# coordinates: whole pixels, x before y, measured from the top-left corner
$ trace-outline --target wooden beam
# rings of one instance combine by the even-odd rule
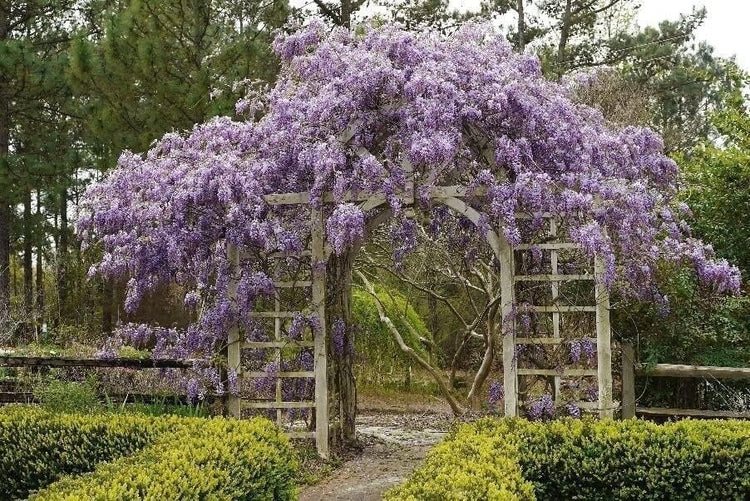
[[[636,367],[636,373],[639,375],[659,377],[683,377],[704,378],[727,379],[750,379],[750,368],[723,367],[711,366],[702,366],[675,364],[657,364],[651,368],[643,364]]]
[[[242,342],[240,338],[239,327],[238,321],[230,326],[228,333],[227,352],[227,360],[228,370],[233,370],[239,376],[241,373],[241,354]],[[227,257],[230,267],[230,278],[228,286],[228,296],[230,300],[236,307],[238,306],[237,297],[238,286],[240,271],[239,253],[236,246],[232,244],[227,244]],[[230,415],[236,418],[241,418],[241,413],[240,400],[238,396],[227,393],[227,410]]]
[[[281,348],[307,348],[314,347],[314,341],[288,339],[287,340],[273,341],[246,341],[241,345],[245,349],[258,349]]]
[[[312,305],[318,317],[318,330],[314,335],[315,408],[315,421],[316,425],[315,436],[318,454],[326,460],[329,456],[329,421],[327,372],[326,319],[326,268],[325,233],[325,223],[322,209],[312,208],[311,213],[312,282]]]
[[[597,376],[597,369],[565,369],[561,371],[554,369],[540,369],[534,368],[530,369],[526,368],[518,368],[516,373],[520,376],[549,376],[572,377]]]
[[[711,410],[689,409],[666,408],[648,407],[635,407],[635,414],[647,416],[671,416],[686,417],[711,418],[750,419],[750,412],[723,411]]]
[[[636,410],[635,387],[635,376],[634,372],[635,360],[635,352],[633,346],[629,344],[622,344],[622,418],[627,419],[634,418]]]
[[[242,400],[242,408],[255,409],[290,409],[311,408],[315,408],[315,402],[309,401],[293,401],[287,402],[265,401],[252,401]]]
[[[302,313],[301,312],[291,311],[255,311],[248,314],[250,317],[259,318],[293,318]]]
[[[574,281],[595,280],[594,276],[590,274],[558,274],[553,274],[522,275],[517,275],[513,278],[518,282],[523,281],[545,281],[549,282]]]
[[[516,339],[516,344],[560,344],[571,341],[573,339],[566,339],[559,337],[520,337]],[[597,338],[589,337],[591,338],[585,338],[590,340],[595,343]]]
[[[549,243],[529,244],[520,244],[514,247],[515,250],[530,250],[536,248],[543,250],[552,250],[575,249],[579,249],[580,245],[575,243],[569,242],[547,242]]]
[[[533,305],[528,307],[531,311],[545,313],[557,313],[584,312],[596,312],[598,307],[594,306],[570,305],[547,305],[541,306],[537,305]]]
[[[612,418],[614,413],[612,389],[611,344],[610,305],[609,292],[600,280],[605,271],[603,261],[597,256],[594,261],[594,273],[600,279],[595,282],[596,314],[598,389],[598,394],[600,413],[600,418]]]
[[[316,432],[312,431],[290,431],[284,433],[291,439],[314,439],[316,436]]]
[[[85,358],[63,357],[39,357],[17,356],[0,356],[0,367],[76,367],[144,369],[157,368],[176,368],[187,369],[194,367],[194,360],[139,358]]]
[[[276,378],[315,378],[315,371],[283,371],[276,373],[270,373],[262,371],[248,371],[250,372],[245,372],[241,375],[246,378],[265,378],[270,376]]]
[[[515,334],[515,289],[513,277],[515,273],[514,253],[510,245],[504,237],[499,237],[499,247],[496,254],[500,263],[501,323],[501,329],[503,352],[503,372],[505,392],[504,403],[505,417],[515,417],[518,413],[518,379]]]
[[[306,280],[299,280],[297,281],[282,281],[274,282],[274,287],[279,288],[303,288],[312,286],[312,281]]]

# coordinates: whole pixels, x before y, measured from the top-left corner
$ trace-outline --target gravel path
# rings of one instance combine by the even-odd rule
[[[362,452],[345,462],[328,478],[320,484],[308,487],[301,493],[300,501],[339,500],[374,501],[380,500],[384,492],[403,481],[421,462],[429,449],[443,437],[451,419],[444,415],[420,414],[407,414],[395,415],[371,414],[358,417],[357,431],[364,445]]]

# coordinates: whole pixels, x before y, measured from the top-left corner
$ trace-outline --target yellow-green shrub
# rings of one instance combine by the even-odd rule
[[[30,497],[38,499],[219,499],[287,500],[294,496],[294,479],[297,463],[289,441],[266,419],[241,421],[219,418],[156,417],[116,414],[74,415],[54,414],[30,407],[11,406],[0,410],[0,499],[25,498],[30,492],[49,486]]]
[[[297,467],[295,456],[288,441],[271,422],[264,419],[240,421],[218,419],[193,419],[140,452],[100,466],[90,473],[58,481],[31,498],[35,500],[152,500],[185,499],[241,500],[289,500],[295,497],[294,475]]]
[[[151,418],[136,416],[123,416],[55,414],[31,407],[7,406],[0,413],[0,499],[26,498],[28,492],[48,484],[66,474],[75,474],[92,470],[97,463],[133,453],[151,442],[169,426],[169,419],[155,424]]]
[[[424,465],[413,473],[405,484],[390,491],[384,497],[388,500],[487,500],[491,501],[534,500],[532,484],[523,479],[518,460],[518,449],[516,441],[500,434],[484,434],[478,425],[467,425],[454,430],[447,440],[433,448],[428,454]]]
[[[496,499],[692,499],[750,499],[750,423],[739,421],[689,421],[660,425],[635,420],[623,421],[564,420],[545,423],[533,423],[521,420],[498,420],[486,419],[459,428],[429,454],[425,464],[412,475],[404,485],[393,490],[386,497],[391,500],[412,499],[459,499],[463,500]]]

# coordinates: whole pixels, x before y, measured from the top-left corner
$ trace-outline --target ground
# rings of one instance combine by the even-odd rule
[[[357,432],[363,448],[346,456],[342,464],[320,483],[304,488],[301,493],[300,501],[341,500],[373,501],[381,499],[383,493],[401,482],[420,464],[428,450],[444,436],[453,421],[449,408],[438,398],[412,395],[407,398],[394,398],[395,395],[360,395],[360,411],[357,421]]]

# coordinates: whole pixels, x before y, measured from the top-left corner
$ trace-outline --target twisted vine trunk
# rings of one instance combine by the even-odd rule
[[[331,417],[336,416],[338,430],[332,435],[344,444],[356,442],[355,425],[357,402],[356,383],[353,370],[354,360],[354,344],[353,331],[348,327],[352,325],[351,298],[352,270],[354,258],[352,251],[339,256],[332,255],[327,266],[326,316],[327,320],[329,366],[329,380],[331,387],[331,404],[334,408]],[[340,332],[336,327],[337,321],[343,321],[347,328]]]

